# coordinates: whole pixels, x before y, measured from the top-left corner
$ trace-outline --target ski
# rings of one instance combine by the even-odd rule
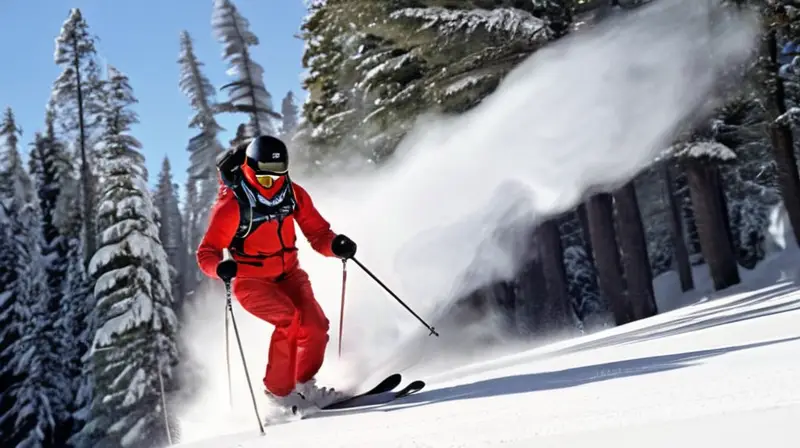
[[[395,373],[390,375],[370,390],[364,393],[355,396],[364,396],[377,394],[387,392],[392,390],[399,385],[402,381],[402,375],[399,373]]]
[[[322,415],[328,411],[348,409],[386,404],[396,400],[413,394],[423,389],[426,385],[424,381],[420,380],[415,380],[407,385],[403,388],[397,391],[390,390],[376,393],[360,395],[328,406],[322,409]]]
[[[348,403],[352,400],[359,399],[363,397],[378,395],[390,392],[402,382],[402,374],[396,373],[386,377],[371,389],[365,392],[357,394],[335,403],[333,405],[344,404]],[[274,419],[265,418],[264,423],[267,426],[272,426],[284,424],[308,418],[330,407],[315,410],[311,409],[297,410],[290,416],[280,416]]]
[[[349,397],[320,409],[330,409],[335,406],[341,406],[361,398],[390,392],[402,382],[402,375],[398,373],[393,374],[388,376],[374,387],[366,392]]]

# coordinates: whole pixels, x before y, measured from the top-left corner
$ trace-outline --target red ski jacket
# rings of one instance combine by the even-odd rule
[[[331,229],[329,224],[316,209],[308,192],[299,185],[292,182],[297,208],[281,222],[269,221],[262,224],[244,238],[243,252],[231,250],[232,254],[238,265],[237,277],[252,277],[273,279],[298,267],[295,224],[296,222],[314,250],[325,256],[334,257],[330,247],[335,234]],[[216,271],[217,264],[222,260],[222,249],[230,247],[239,223],[239,205],[235,196],[229,188],[223,188],[211,211],[207,231],[198,248],[196,256],[201,270],[210,278],[218,278]]]

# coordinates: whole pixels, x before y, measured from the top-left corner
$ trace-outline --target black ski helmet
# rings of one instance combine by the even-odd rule
[[[247,146],[245,152],[245,163],[258,175],[285,175],[288,171],[288,152],[286,146],[280,139],[270,136],[258,136],[251,141]]]

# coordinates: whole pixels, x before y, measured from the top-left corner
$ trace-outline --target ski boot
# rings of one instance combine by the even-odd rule
[[[332,404],[347,398],[345,394],[337,391],[333,388],[321,387],[316,386],[316,380],[312,379],[304,383],[298,383],[295,390],[298,395],[303,399],[305,405],[300,408],[301,413],[305,408],[310,407],[318,409],[322,409]]]
[[[277,424],[294,420],[301,418],[300,410],[307,405],[303,397],[298,394],[297,391],[292,391],[289,395],[283,396],[278,396],[265,389],[264,391],[267,401],[267,409],[264,423],[268,425]]]

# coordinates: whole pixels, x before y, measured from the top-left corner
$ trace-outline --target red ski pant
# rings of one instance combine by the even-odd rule
[[[232,285],[233,293],[244,309],[253,315],[275,326],[270,343],[265,376],[263,382],[268,391],[278,396],[288,395],[294,388],[296,383],[305,382],[313,378],[322,365],[328,339],[329,322],[315,298],[307,273],[299,267],[286,274],[284,278],[278,281],[256,278],[235,278]]]

